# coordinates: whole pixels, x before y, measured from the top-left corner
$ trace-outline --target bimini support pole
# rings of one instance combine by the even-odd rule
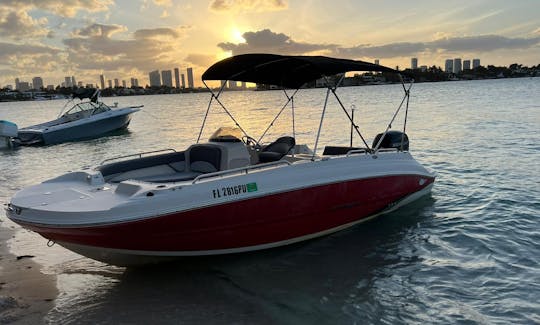
[[[283,89],[284,92],[286,97],[291,101],[292,117],[292,126],[293,138],[296,138],[295,133],[295,119],[294,102],[294,94],[296,94],[296,91],[298,91],[298,88],[295,92],[293,95],[293,96],[289,97],[285,89]]]
[[[284,91],[286,96],[288,100],[287,101],[282,107],[278,113],[268,126],[260,137],[260,138],[256,141],[260,143],[263,138],[269,130],[273,125],[275,121],[276,121],[287,106],[289,103],[289,102],[293,101],[294,97],[299,90],[297,88],[291,96],[288,96],[285,90]],[[293,135],[294,133],[294,118],[293,120]],[[293,112],[293,117],[294,115],[294,110]]]
[[[213,98],[219,105],[220,105],[227,114],[233,121],[235,124],[242,132],[245,136],[249,136],[248,135],[245,131],[240,125],[237,121],[218,98],[219,96],[222,92],[226,84],[224,82],[216,96],[214,93],[203,80],[203,82],[207,88],[211,92],[212,96],[205,116],[197,142],[199,141],[208,113]]]
[[[316,155],[318,143],[321,131],[324,118],[328,100],[331,89],[331,86],[328,86],[324,104],[319,126],[315,143],[313,152],[312,159],[310,160],[314,161]]]
[[[403,79],[400,73],[400,77],[404,91],[404,96],[401,102],[384,132],[382,136],[380,138],[378,142],[372,149],[373,149],[373,153],[375,154],[379,151],[381,143],[389,130],[392,126],[392,122],[393,123],[397,115],[403,106],[404,103],[406,103],[406,112],[404,126],[404,131],[405,129],[408,107],[410,93],[410,89],[411,89],[415,79],[411,79],[411,84],[410,82],[409,87],[406,87]],[[401,149],[403,149],[404,135],[402,135]]]
[[[206,84],[204,80],[203,79],[203,83],[210,92],[211,93],[211,97],[205,114],[196,143],[199,143],[202,134],[211,106],[212,102],[214,98],[218,98],[222,92],[226,84],[225,82],[220,88],[217,94],[217,95],[213,92],[211,88]]]

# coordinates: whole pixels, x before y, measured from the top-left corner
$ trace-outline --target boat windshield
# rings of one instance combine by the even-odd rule
[[[209,141],[216,142],[241,142],[242,134],[241,130],[239,128],[229,127],[221,127],[213,133],[210,137]]]
[[[104,112],[112,109],[105,104],[100,102],[96,103],[92,102],[82,102],[80,103],[79,103],[74,106],[63,115],[67,116],[79,113],[83,113],[85,116],[89,116]]]

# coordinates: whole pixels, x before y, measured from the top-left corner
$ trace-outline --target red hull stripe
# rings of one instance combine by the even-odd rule
[[[37,232],[46,238],[54,241],[106,248],[151,251],[189,251],[230,249],[267,244],[304,236],[320,232],[366,218],[387,208],[397,201],[430,185],[435,179],[424,176],[414,175],[405,175],[365,179],[319,186],[208,207],[135,221],[94,227],[59,228],[26,224],[25,227]]]

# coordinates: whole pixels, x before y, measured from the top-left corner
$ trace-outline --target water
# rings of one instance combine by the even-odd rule
[[[60,293],[45,320],[54,323],[140,323],[287,324],[363,324],[430,323],[531,324],[540,322],[540,229],[538,219],[540,208],[540,78],[414,84],[407,128],[413,154],[423,165],[439,173],[431,195],[403,209],[337,234],[296,245],[267,251],[233,256],[182,260],[175,263],[137,269],[113,267],[81,257],[58,246],[48,248],[44,239],[7,221],[0,223],[1,227],[14,227],[18,230],[9,245],[14,254],[33,254],[45,273],[55,275]],[[46,147],[26,148],[0,153],[0,201],[6,202],[15,191],[59,174],[115,156],[160,148],[184,148],[196,139],[209,97],[206,93],[176,95],[106,98],[107,103],[145,105],[145,110],[135,115],[128,131],[112,137]],[[356,117],[369,142],[384,128],[401,99],[402,89],[397,85],[342,88],[338,91],[347,108],[354,103]],[[283,92],[228,92],[221,99],[250,134],[258,137],[284,102]],[[322,90],[306,90],[295,100],[297,141],[313,145],[324,97]],[[0,104],[0,119],[12,120],[22,126],[50,119],[56,115],[63,101]],[[331,100],[322,134],[326,140],[319,144],[348,144],[349,129],[335,101]],[[269,133],[268,142],[284,132],[291,133],[290,112],[287,108]],[[221,124],[232,125],[216,105],[209,117],[204,139]]]

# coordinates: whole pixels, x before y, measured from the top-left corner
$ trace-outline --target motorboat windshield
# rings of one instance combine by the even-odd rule
[[[105,104],[101,102],[82,102],[75,105],[65,113],[62,116],[70,118],[76,117],[76,119],[80,118],[87,117],[97,114],[111,110],[111,108]]]
[[[214,142],[241,142],[242,135],[242,131],[238,128],[230,127],[221,127],[218,129],[210,136],[209,141]]]

